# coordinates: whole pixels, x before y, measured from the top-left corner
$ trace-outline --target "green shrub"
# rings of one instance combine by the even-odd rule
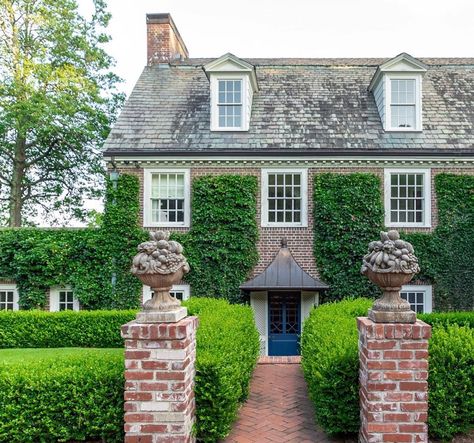
[[[123,442],[123,352],[119,350],[87,350],[87,352],[68,353],[58,358],[45,358],[34,356],[40,360],[24,362],[20,360],[0,363],[0,442],[24,443],[31,442],[50,442],[101,439],[108,442]],[[26,357],[29,350],[17,351],[19,358]]]
[[[251,308],[247,306],[229,305],[225,300],[202,299],[190,299],[186,304],[190,312],[199,316],[200,324],[197,334],[196,384],[195,389],[197,416],[196,428],[198,439],[207,442],[215,442],[227,435],[237,415],[239,404],[247,398],[250,380],[259,354],[259,335],[256,329]]]
[[[42,311],[0,311],[0,348],[44,348],[77,347],[110,348],[123,346],[123,340],[120,335],[120,326],[135,318],[136,311],[82,311],[78,312],[66,311],[54,313]]]
[[[444,441],[450,440],[456,434],[466,432],[474,427],[474,329],[453,324],[445,327],[434,327],[429,346],[430,355],[429,360],[429,416],[428,421],[430,434]]]
[[[359,430],[358,357],[358,336],[355,318],[366,314],[373,301],[361,298],[323,305],[312,311],[304,325],[302,337],[302,366],[309,390],[310,397],[315,407],[316,419],[328,434],[355,433]],[[433,326],[433,336],[429,343],[430,348],[429,385],[429,432],[433,437],[445,439],[452,437],[455,433],[464,432],[474,426],[474,352],[474,312],[422,314],[418,317]]]
[[[302,364],[304,375],[308,385],[309,395],[314,405],[317,421],[329,435],[344,433],[357,433],[359,428],[359,394],[358,371],[358,335],[355,317],[366,314],[372,302],[366,299],[356,299],[322,305],[311,312],[309,317],[304,324],[301,342]]]
[[[198,438],[205,442],[214,442],[228,433],[235,418],[240,404],[248,395],[249,384],[259,353],[259,336],[254,323],[252,310],[249,306],[231,305],[226,301],[206,298],[193,298],[186,302],[190,315],[197,315],[200,320],[197,336],[196,380],[195,391],[197,415],[196,427]],[[53,414],[58,414],[55,404],[65,406],[68,399],[75,397],[76,382],[88,386],[96,380],[98,386],[87,398],[81,389],[77,388],[78,407],[93,410],[97,407],[89,404],[95,394],[98,408],[107,400],[109,385],[104,385],[101,378],[82,379],[97,371],[109,375],[113,370],[114,390],[112,399],[123,397],[123,364],[100,367],[101,362],[89,365],[90,359],[77,361],[71,357],[58,359],[58,370],[54,372],[55,364],[50,368],[29,361],[19,373],[33,374],[31,393],[38,397],[33,403],[38,410],[36,417],[38,422],[26,423],[26,416],[22,415],[14,423],[27,427],[25,442],[35,440],[35,427],[53,436],[51,441],[97,437],[113,434],[112,429],[121,429],[123,417],[122,405],[112,401],[118,409],[114,413],[111,406],[102,415],[94,416],[84,430],[87,434],[79,434],[80,429],[67,429],[67,420],[60,420],[57,425],[49,423]],[[38,311],[0,312],[0,347],[7,348],[32,347],[68,347],[73,346],[118,347],[124,346],[120,335],[120,326],[135,317],[135,311],[105,311],[49,313]],[[17,383],[5,376],[0,383],[0,396],[6,407],[12,400],[12,392],[6,386],[11,380],[15,387]],[[0,441],[18,441],[15,433],[7,422],[0,433]],[[16,413],[29,396],[20,390],[19,400],[10,407]],[[51,397],[55,403],[48,404],[48,387],[51,383]],[[107,437],[106,441],[120,440],[120,432],[113,437]],[[1,440],[2,436],[9,436],[12,431],[11,440]],[[72,366],[80,368],[76,377]],[[53,382],[56,376],[62,382]],[[104,416],[108,421],[99,422]],[[69,388],[67,380],[72,380]],[[30,412],[29,404],[25,411]]]

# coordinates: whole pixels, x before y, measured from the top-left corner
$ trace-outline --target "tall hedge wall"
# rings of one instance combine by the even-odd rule
[[[372,174],[339,174],[329,173],[314,176],[314,254],[322,277],[331,287],[329,294],[330,299],[361,296],[373,296],[377,291],[367,278],[360,276],[361,257],[365,254],[369,242],[378,238],[379,232],[383,227],[383,207],[380,181],[378,177]],[[449,174],[438,174],[435,178],[435,183],[438,211],[438,224],[433,233],[402,233],[402,237],[413,244],[420,263],[421,272],[417,278],[435,284],[436,310],[474,310],[474,176]]]
[[[192,193],[191,230],[185,234],[174,234],[173,236],[184,245],[184,252],[190,264],[191,272],[184,278],[191,284],[193,297],[209,297],[224,298],[230,301],[240,301],[239,285],[244,282],[248,274],[258,262],[258,253],[256,246],[258,235],[256,199],[258,186],[257,178],[253,176],[220,175],[218,176],[203,176],[193,180]]]
[[[138,200],[139,186],[137,178],[129,175],[121,175],[115,187],[110,181],[107,185],[106,208],[103,224],[100,228],[68,229],[48,229],[26,228],[0,230],[0,276],[15,280],[19,288],[20,306],[25,309],[43,308],[46,303],[46,292],[52,285],[71,285],[82,305],[87,309],[114,308],[121,309],[137,307],[141,284],[129,274],[129,267],[137,244],[145,238],[143,231],[138,228]]]
[[[369,242],[379,237],[379,233],[383,226],[383,209],[380,190],[381,184],[379,178],[372,174],[359,173],[353,174],[340,174],[327,173],[315,175],[314,180],[314,251],[316,262],[322,278],[331,288],[328,294],[330,299],[340,299],[347,296],[353,297],[360,296],[373,296],[378,293],[378,289],[368,281],[367,277],[360,275],[361,257],[366,253]]]
[[[140,302],[141,282],[128,271],[138,244],[148,238],[148,233],[139,226],[139,183],[135,176],[122,174],[115,185],[109,180],[107,187],[105,211],[102,226],[98,228],[70,229],[40,229],[34,228],[6,229],[0,230],[0,276],[16,280],[20,294],[20,305],[23,309],[42,308],[46,305],[46,291],[52,286],[71,285],[84,308],[91,309],[125,309],[138,307]],[[192,229],[186,233],[173,233],[174,238],[183,243],[192,271],[186,278],[193,288],[193,296],[208,296],[235,301],[241,300],[239,286],[259,260],[256,245],[258,237],[256,198],[258,186],[256,176],[222,175],[217,176],[206,176],[195,179],[192,186]]]

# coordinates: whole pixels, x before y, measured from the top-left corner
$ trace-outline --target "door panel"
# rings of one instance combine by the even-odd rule
[[[300,324],[301,296],[299,292],[292,292],[288,293],[280,292],[269,292],[269,355],[277,356],[292,355],[299,355],[299,344]]]

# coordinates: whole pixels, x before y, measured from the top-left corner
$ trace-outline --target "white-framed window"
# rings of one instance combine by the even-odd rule
[[[19,296],[18,291],[16,285],[12,284],[0,284],[0,310],[10,310],[14,311],[19,310]]]
[[[406,300],[410,303],[411,309],[417,313],[432,313],[432,285],[406,285],[402,287],[400,294],[402,298]]]
[[[307,201],[308,197],[307,184],[307,169],[264,169],[262,172],[262,185],[261,189],[262,205],[262,225],[267,227],[274,226],[303,227],[307,226]]]
[[[386,126],[386,130],[391,131],[422,131],[422,93],[421,91],[422,79],[421,75],[399,74],[391,74],[386,76]]]
[[[75,297],[73,289],[70,287],[54,287],[50,289],[50,311],[52,312],[67,311],[65,310],[79,311],[80,307],[79,304],[79,300]]]
[[[211,76],[211,131],[244,131],[248,130],[249,120],[249,99],[251,101],[252,94],[249,88],[249,81],[247,75],[241,75],[233,73],[216,74]]]
[[[243,83],[242,79],[218,79],[218,102],[217,100],[219,127],[222,128],[240,128],[242,125],[242,95]]]
[[[144,225],[151,227],[189,227],[190,223],[190,173],[188,169],[159,170],[153,169],[145,170],[144,177]]]
[[[170,295],[178,299],[179,300],[184,301],[190,298],[190,286],[186,284],[182,285],[173,285],[170,291]],[[151,299],[153,295],[153,292],[149,286],[143,285],[142,295],[143,303]]]
[[[431,227],[431,173],[430,169],[385,169],[384,191],[385,197],[385,222],[386,226],[395,227]]]

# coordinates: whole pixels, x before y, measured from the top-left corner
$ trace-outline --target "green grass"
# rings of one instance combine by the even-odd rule
[[[13,349],[0,349],[0,364],[14,364],[16,365],[22,362],[26,364],[33,362],[53,361],[71,356],[72,357],[76,356],[80,357],[85,356],[108,356],[113,357],[124,353],[124,349],[118,348],[34,348],[17,348]]]

